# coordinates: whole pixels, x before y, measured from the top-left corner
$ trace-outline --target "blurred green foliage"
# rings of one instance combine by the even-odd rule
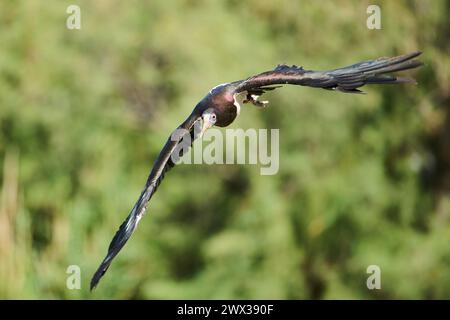
[[[274,298],[278,299],[335,298],[450,298],[450,93],[449,74],[450,5],[448,1],[243,1],[169,0],[149,1],[4,0],[0,2],[0,197],[0,298]],[[111,238],[136,201],[157,154],[170,133],[213,85],[246,77],[284,63],[297,64],[312,69],[330,69],[373,58],[410,52],[420,48],[425,67],[412,72],[420,84],[391,87],[365,87],[366,95],[351,95],[310,88],[288,87],[266,94],[272,103],[264,111],[248,105],[232,128],[280,128],[280,172],[274,176],[260,176],[258,166],[232,165],[179,165],[167,175],[138,229],[93,294],[88,292],[89,279],[105,254]],[[66,268],[74,263],[82,268],[82,290],[66,289]],[[382,290],[366,289],[367,266],[379,265],[382,272]],[[366,26],[368,4],[381,6],[382,30],[369,30]],[[81,6],[81,30],[66,29],[67,8],[71,3]]]

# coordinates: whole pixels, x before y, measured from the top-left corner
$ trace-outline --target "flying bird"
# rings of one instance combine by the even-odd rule
[[[175,165],[174,155],[182,156],[186,148],[180,148],[185,137],[189,134],[191,143],[197,138],[201,137],[205,131],[213,126],[225,127],[231,124],[239,114],[243,104],[250,103],[258,107],[264,107],[269,103],[258,99],[266,92],[278,88],[284,85],[297,85],[334,90],[346,93],[364,93],[357,88],[370,84],[383,84],[414,83],[414,79],[396,76],[389,73],[416,68],[423,64],[419,61],[413,59],[422,53],[418,51],[411,53],[389,58],[385,57],[361,62],[345,67],[327,71],[319,71],[307,70],[299,66],[278,65],[275,69],[261,73],[246,79],[223,84],[214,87],[195,107],[192,112],[178,128],[177,133],[171,135],[162,149],[154,164],[141,195],[128,216],[119,228],[111,242],[106,256],[93,276],[90,286],[91,290],[95,288],[115,257],[131,236],[145,212],[148,204],[164,177],[165,173]]]

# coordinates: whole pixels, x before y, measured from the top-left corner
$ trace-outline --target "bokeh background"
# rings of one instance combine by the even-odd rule
[[[141,298],[150,299],[178,298],[373,299],[450,298],[450,68],[449,64],[450,8],[449,1],[247,1],[165,0],[151,1],[1,0],[0,11],[0,298],[75,299]],[[265,95],[272,101],[267,110],[247,106],[231,128],[280,128],[280,172],[274,176],[261,176],[257,165],[179,165],[166,176],[138,229],[92,295],[88,290],[89,280],[105,254],[111,238],[137,200],[154,160],[171,131],[188,115],[197,101],[214,85],[243,78],[272,68],[279,63],[297,64],[312,69],[330,69],[373,58],[406,53],[422,49],[423,68],[407,73],[418,79],[418,85],[365,87],[366,95],[353,95],[299,87],[286,87]],[[368,4],[380,5],[382,30],[369,30],[366,26]],[[66,29],[67,7],[73,3],[81,7],[81,30]],[[382,290],[367,290],[367,267],[374,264],[381,267]],[[81,269],[82,290],[67,290],[67,266],[78,265]]]

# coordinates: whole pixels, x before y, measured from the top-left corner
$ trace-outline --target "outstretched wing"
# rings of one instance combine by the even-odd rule
[[[131,236],[145,212],[147,206],[151,198],[156,191],[161,182],[164,177],[165,173],[175,165],[175,161],[190,147],[195,138],[194,124],[201,117],[194,112],[178,128],[169,138],[160,153],[147,180],[145,187],[129,215],[119,228],[109,246],[107,254],[92,278],[90,286],[91,290],[95,288],[101,278],[106,272],[112,261]],[[186,139],[186,135],[190,135],[190,139]]]
[[[340,91],[350,93],[362,93],[358,88],[366,84],[392,84],[408,82],[415,82],[410,78],[399,77],[392,75],[386,75],[390,73],[415,68],[421,66],[421,62],[413,59],[422,53],[418,51],[412,53],[390,58],[380,58],[373,60],[360,62],[346,67],[328,71],[318,71],[306,70],[301,67],[282,65],[278,65],[274,70],[261,73],[245,80],[238,84],[235,90],[236,93],[247,91],[249,101],[255,103],[257,99],[252,99],[250,95],[254,95],[256,98],[267,90],[274,89],[273,85],[281,85],[286,84],[307,86]]]

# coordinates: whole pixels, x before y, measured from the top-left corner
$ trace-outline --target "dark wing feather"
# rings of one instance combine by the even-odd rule
[[[191,145],[195,138],[194,133],[194,123],[200,117],[193,112],[183,124],[178,127],[178,135],[172,134],[167,141],[154,164],[151,172],[148,178],[144,189],[129,215],[119,228],[112,240],[109,246],[107,254],[92,278],[90,285],[91,290],[95,288],[101,278],[106,272],[112,261],[128,240],[145,212],[148,203],[160,184],[166,172],[172,168],[175,164],[172,157],[175,151],[181,158],[183,151],[191,146],[181,146],[185,136],[189,134]]]
[[[341,92],[359,93],[358,88],[366,84],[391,84],[409,82],[415,82],[410,78],[405,78],[392,75],[385,75],[388,73],[410,69],[422,66],[421,62],[413,59],[422,53],[418,51],[412,53],[390,58],[381,58],[374,60],[360,62],[346,67],[328,71],[318,71],[306,70],[301,67],[295,66],[279,65],[274,70],[265,72],[249,78],[243,81],[236,87],[235,91],[238,92],[246,91],[250,93],[254,92],[262,94],[268,88],[275,88],[269,86],[288,84],[315,87],[343,91]]]

